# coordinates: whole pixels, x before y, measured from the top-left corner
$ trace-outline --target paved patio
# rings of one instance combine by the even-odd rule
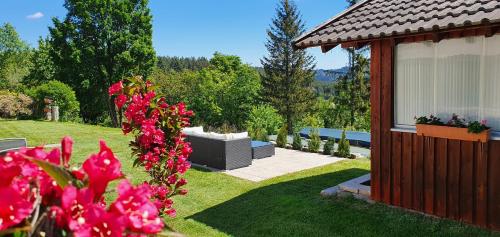
[[[291,173],[322,166],[334,163],[345,159],[313,153],[302,152],[288,149],[276,148],[276,155],[272,157],[256,160],[253,161],[251,166],[229,171],[221,171],[224,173],[233,176],[252,181],[257,182]]]

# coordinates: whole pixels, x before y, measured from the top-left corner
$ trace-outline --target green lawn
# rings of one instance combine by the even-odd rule
[[[321,190],[369,172],[369,161],[364,159],[343,162],[272,179],[264,182],[254,183],[218,173],[193,168],[187,173],[189,195],[175,198],[178,215],[175,219],[167,219],[167,223],[177,231],[189,236],[402,236],[500,236],[498,233],[492,233],[455,222],[427,217],[378,204],[370,204],[350,198],[324,199],[318,195]],[[26,137],[30,145],[58,143],[63,136],[70,135],[75,139],[73,163],[79,163],[89,154],[98,150],[98,140],[103,138],[122,160],[124,172],[136,183],[141,182],[146,176],[141,170],[132,168],[132,162],[127,145],[130,137],[123,136],[120,130],[79,124],[26,121],[10,121],[0,120],[0,138],[13,137]]]

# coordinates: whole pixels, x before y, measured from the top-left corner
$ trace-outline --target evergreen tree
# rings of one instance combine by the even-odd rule
[[[153,69],[156,58],[152,43],[152,18],[148,5],[148,0],[66,0],[64,5],[68,12],[64,20],[53,19],[54,26],[50,28],[52,49],[51,54],[56,66],[55,78],[73,87],[81,104],[81,115],[85,122],[95,123],[108,116],[115,127],[119,125],[119,118],[112,98],[108,96],[107,90],[110,85],[128,76],[135,75],[149,76]]]
[[[294,124],[298,117],[306,112],[314,101],[314,92],[312,88],[312,83],[314,80],[314,58],[306,53],[304,50],[293,50],[293,40],[305,32],[305,28],[297,8],[295,4],[289,0],[281,0],[277,10],[277,15],[273,20],[269,30],[267,31],[268,39],[266,45],[269,55],[265,57],[261,60],[264,70],[262,77],[263,91],[263,99],[275,107],[286,120],[289,135],[294,131]]]

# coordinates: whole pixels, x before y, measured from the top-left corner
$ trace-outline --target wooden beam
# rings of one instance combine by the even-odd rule
[[[337,46],[339,45],[337,44],[329,44],[325,45],[321,45],[321,49],[323,53],[326,53]]]
[[[441,33],[435,32],[433,33],[432,34],[432,40],[434,43],[438,43],[439,42],[443,39],[443,34]]]
[[[371,42],[368,41],[352,41],[354,42],[349,42],[343,43],[342,42],[341,47],[345,49],[346,48],[352,48],[359,49],[366,46]]]

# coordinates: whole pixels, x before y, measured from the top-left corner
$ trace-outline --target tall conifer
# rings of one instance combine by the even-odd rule
[[[287,0],[281,0],[277,8],[276,16],[267,32],[268,38],[266,45],[269,55],[263,58],[261,62],[264,68],[264,75],[262,75],[263,92],[263,99],[275,107],[286,120],[288,131],[291,134],[294,128],[294,122],[309,109],[314,101],[314,93],[312,88],[312,84],[315,74],[314,70],[315,66],[314,58],[303,50],[293,50],[293,40],[305,32],[305,27],[298,10],[293,1]]]

